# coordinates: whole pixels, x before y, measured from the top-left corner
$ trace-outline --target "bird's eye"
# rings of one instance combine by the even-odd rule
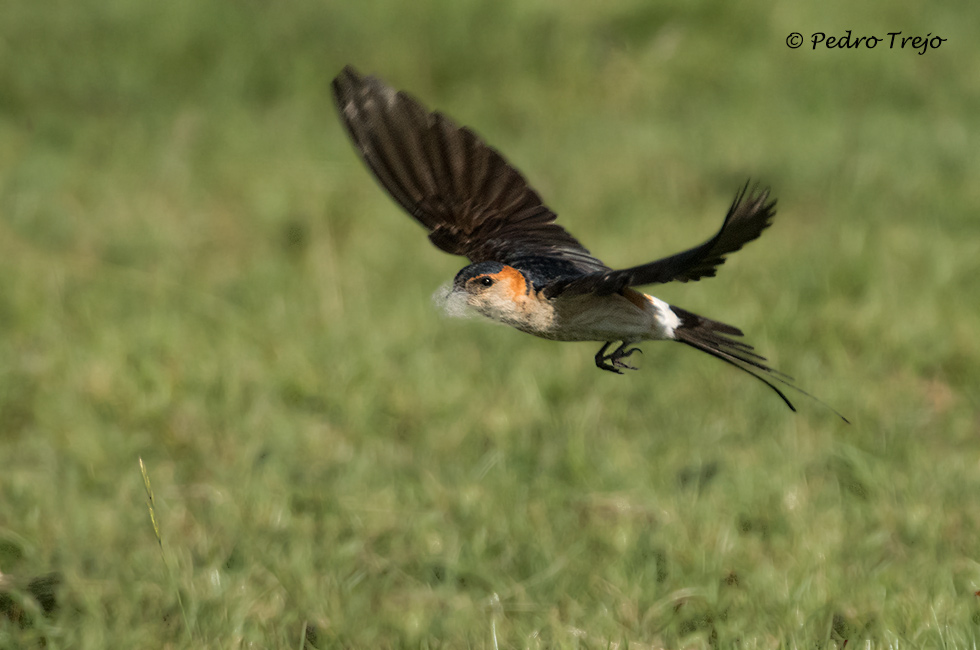
[[[494,279],[486,276],[481,278],[480,279],[479,281],[482,286],[487,287],[491,287],[494,283]]]

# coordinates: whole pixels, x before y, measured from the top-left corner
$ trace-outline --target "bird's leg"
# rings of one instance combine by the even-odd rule
[[[642,352],[638,347],[627,349],[627,342],[624,341],[617,349],[610,354],[606,354],[607,349],[614,343],[611,341],[606,343],[597,353],[595,357],[596,365],[601,369],[623,374],[621,369],[637,369],[621,360],[629,356],[636,352]]]
[[[607,358],[605,355],[606,350],[614,343],[610,341],[604,344],[596,354],[595,357],[596,366],[601,369],[611,371],[622,375],[622,372],[607,362]]]

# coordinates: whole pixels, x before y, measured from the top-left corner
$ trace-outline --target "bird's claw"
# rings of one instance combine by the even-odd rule
[[[637,368],[626,363],[621,360],[629,356],[636,352],[643,352],[639,348],[635,347],[627,349],[627,345],[624,341],[615,351],[607,355],[606,351],[613,342],[607,342],[599,351],[595,357],[596,365],[601,369],[610,371],[619,374],[623,374],[623,369],[637,370]]]

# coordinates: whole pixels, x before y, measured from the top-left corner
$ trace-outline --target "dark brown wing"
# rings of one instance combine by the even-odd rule
[[[704,277],[713,277],[716,273],[716,267],[724,263],[726,255],[741,249],[743,245],[755,239],[770,225],[775,213],[775,200],[768,201],[769,189],[759,192],[744,200],[748,187],[747,183],[737,194],[718,233],[706,242],[692,249],[646,264],[626,269],[595,272],[577,277],[558,280],[547,287],[545,294],[551,297],[564,293],[594,293],[606,295],[622,291],[626,287],[675,281],[685,282],[698,280]]]
[[[361,156],[382,186],[406,211],[428,229],[431,241],[443,251],[468,257],[473,262],[494,261],[505,263],[529,257],[556,257],[570,263],[581,273],[608,269],[563,228],[553,222],[556,217],[519,172],[468,128],[460,128],[439,112],[430,112],[411,96],[393,89],[375,77],[364,77],[348,65],[331,84],[340,116]]]

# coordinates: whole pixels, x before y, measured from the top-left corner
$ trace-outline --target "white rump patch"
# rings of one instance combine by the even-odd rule
[[[680,326],[681,322],[680,318],[671,309],[669,304],[653,296],[649,297],[657,312],[657,320],[666,338],[673,339],[675,330]]]

